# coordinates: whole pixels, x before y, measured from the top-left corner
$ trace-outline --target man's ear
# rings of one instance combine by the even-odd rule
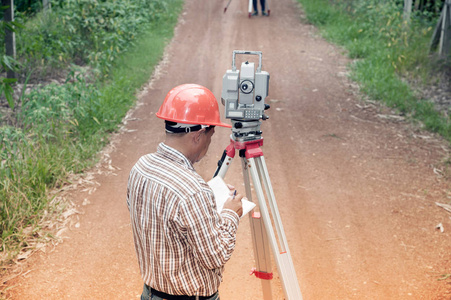
[[[201,136],[204,133],[205,129],[202,129],[194,132],[193,133],[192,131],[193,135],[192,139],[195,144],[198,144],[200,142]]]
[[[199,143],[200,139],[201,139],[202,135],[204,135],[206,130],[205,128],[201,128],[203,129],[194,132],[194,137],[195,141],[194,141],[196,144]]]

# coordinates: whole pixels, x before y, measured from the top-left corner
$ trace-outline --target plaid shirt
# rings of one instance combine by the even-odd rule
[[[127,203],[130,213],[135,247],[142,276],[145,283],[154,289],[173,295],[208,296],[217,292],[221,281],[224,264],[229,260],[234,249],[239,218],[233,210],[223,210],[220,215],[216,210],[213,193],[207,183],[197,174],[189,160],[180,152],[161,143],[156,153],[145,155],[139,159],[130,173],[127,191]]]

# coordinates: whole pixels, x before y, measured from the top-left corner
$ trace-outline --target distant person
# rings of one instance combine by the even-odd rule
[[[129,208],[135,248],[144,284],[141,300],[181,299],[186,300],[219,300],[218,288],[222,280],[222,275],[225,263],[229,260],[235,247],[237,229],[242,212],[241,195],[229,198],[225,203],[222,211],[218,214],[212,189],[195,170],[193,164],[201,160],[207,152],[216,126],[232,127],[221,122],[217,100],[208,88],[193,84],[185,84],[174,88],[168,93],[156,116],[165,120],[166,136],[164,143],[160,143],[156,152],[142,156],[130,171],[127,192],[127,204]]]
[[[261,9],[263,17],[264,16],[268,16],[268,13],[266,12],[265,5],[266,0],[260,0]],[[257,0],[253,0],[253,5],[254,13],[253,11],[252,16],[256,16],[258,15],[258,11]]]

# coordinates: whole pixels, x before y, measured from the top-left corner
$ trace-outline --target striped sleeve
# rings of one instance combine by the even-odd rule
[[[187,239],[192,246],[192,249],[197,260],[207,269],[213,269],[222,267],[230,258],[234,249],[236,240],[236,233],[239,221],[238,215],[234,212],[224,212],[220,215],[216,211],[211,194],[204,191],[201,191],[189,197],[185,202],[181,203],[180,212],[180,218],[181,222],[186,228],[186,233]]]

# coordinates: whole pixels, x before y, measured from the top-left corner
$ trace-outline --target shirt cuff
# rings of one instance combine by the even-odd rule
[[[221,216],[224,218],[228,219],[236,225],[236,227],[238,226],[240,218],[236,212],[230,209],[223,209],[221,212]]]

